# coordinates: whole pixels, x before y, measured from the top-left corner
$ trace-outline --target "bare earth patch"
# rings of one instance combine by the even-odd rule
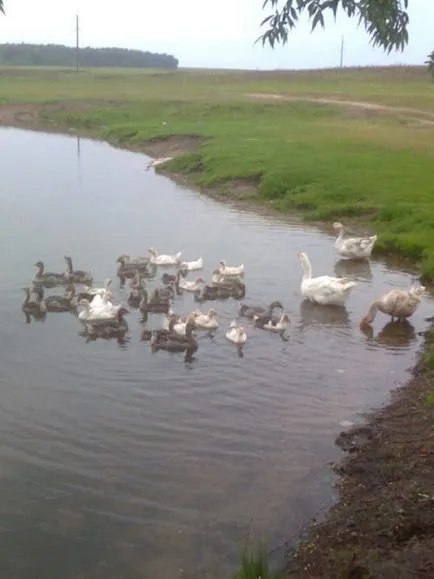
[[[287,568],[289,578],[384,579],[433,578],[434,572],[434,405],[428,403],[426,394],[434,392],[432,375],[422,366],[415,368],[413,380],[396,392],[390,404],[369,416],[366,424],[340,434],[335,442],[349,454],[334,468],[340,475],[338,486],[340,493],[339,503],[331,508],[324,522],[312,527],[306,540],[290,555]]]
[[[145,142],[141,147],[144,153],[154,158],[167,157],[175,157],[194,150],[203,142],[203,138],[196,135],[171,135],[164,137],[158,137],[152,138]]]

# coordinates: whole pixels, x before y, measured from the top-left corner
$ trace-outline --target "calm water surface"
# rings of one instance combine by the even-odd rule
[[[386,400],[389,390],[405,378],[421,340],[416,333],[426,327],[424,317],[433,311],[428,297],[407,327],[397,328],[380,315],[375,321],[373,335],[364,335],[356,324],[373,298],[389,288],[410,286],[412,276],[377,261],[351,269],[336,258],[331,237],[313,229],[306,229],[229,208],[176,185],[168,179],[145,171],[147,158],[97,143],[69,137],[5,129],[0,131],[0,206],[1,266],[0,487],[1,504],[0,541],[1,575],[10,579],[58,579],[221,578],[228,575],[239,548],[249,537],[269,539],[271,543],[296,531],[330,495],[331,476],[326,463],[340,456],[332,444],[343,420],[356,420],[359,413]],[[41,258],[51,272],[64,270],[63,254],[72,255],[76,269],[91,269],[99,287],[106,276],[115,276],[115,258],[121,253],[144,255],[151,244],[163,253],[183,250],[184,259],[204,258],[207,279],[221,258],[246,266],[247,302],[264,304],[281,299],[292,320],[289,342],[246,325],[249,339],[241,359],[223,334],[238,309],[237,301],[215,302],[219,315],[220,328],[214,340],[203,336],[195,362],[185,364],[182,355],[151,354],[148,343],[140,343],[141,324],[136,310],[129,313],[129,341],[121,346],[115,341],[85,342],[77,318],[69,314],[50,314],[45,321],[26,324],[20,308],[21,288],[31,282],[35,262]],[[302,303],[299,292],[301,272],[295,253],[303,249],[309,254],[315,273],[355,274],[359,282],[344,310],[336,312]],[[196,307],[190,294],[176,298],[174,309],[182,314]],[[114,300],[126,301],[128,288],[121,289],[114,283]],[[151,315],[147,327],[160,326],[161,316]]]

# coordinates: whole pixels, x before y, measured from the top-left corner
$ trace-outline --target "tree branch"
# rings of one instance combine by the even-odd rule
[[[291,30],[296,27],[300,16],[307,12],[312,25],[311,32],[318,26],[325,27],[324,14],[328,12],[332,14],[335,20],[339,8],[350,18],[357,17],[359,24],[362,24],[370,36],[371,43],[375,46],[381,46],[388,54],[393,50],[403,50],[408,41],[408,0],[268,0],[264,0],[263,9],[267,7],[273,8],[273,12],[262,21],[261,26],[267,26],[266,30],[256,41],[261,41],[264,46],[267,42],[273,49],[276,44],[286,44]]]

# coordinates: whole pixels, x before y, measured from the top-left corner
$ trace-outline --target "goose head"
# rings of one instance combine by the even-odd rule
[[[120,320],[121,319],[122,319],[125,314],[129,313],[129,310],[127,308],[123,307],[122,307],[118,310],[117,314]]]
[[[157,253],[154,247],[150,247],[148,250],[148,251],[152,256],[156,257],[157,255]]]
[[[280,301],[274,301],[269,305],[269,309],[271,310],[275,308],[278,308],[283,309],[283,306]]]
[[[343,230],[344,230],[344,225],[342,223],[338,222],[334,222],[332,226],[335,231],[339,232]]]
[[[187,318],[186,322],[185,331],[186,335],[188,338],[192,338],[192,333],[195,328],[195,320],[194,316],[190,314]]]
[[[420,296],[424,294],[426,290],[426,287],[422,285],[419,286],[411,288],[410,293],[414,296]]]
[[[208,312],[208,316],[209,318],[213,318],[217,316],[217,313],[215,309],[213,308],[211,308]]]
[[[44,263],[42,261],[38,261],[33,265],[39,269],[40,273],[42,273],[44,269]]]
[[[223,269],[226,268],[226,261],[224,260],[220,260],[219,264],[220,262],[220,264]],[[219,271],[218,273],[220,273]]]
[[[237,328],[237,323],[234,319],[232,322],[231,320],[230,327],[231,329],[236,328]]]

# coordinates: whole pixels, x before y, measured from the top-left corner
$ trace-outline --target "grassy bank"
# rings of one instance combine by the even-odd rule
[[[8,111],[27,106],[41,114],[38,122],[53,127],[73,129],[155,154],[178,155],[165,167],[169,171],[182,174],[197,186],[217,188],[226,197],[249,197],[250,201],[266,203],[280,211],[300,211],[306,219],[333,221],[337,219],[379,232],[378,252],[400,252],[421,263],[424,276],[434,280],[434,85],[423,69],[402,67],[393,69],[350,69],[341,71],[289,72],[161,71],[86,71],[79,74],[53,69],[2,69],[0,76],[0,90],[3,122],[8,122]],[[28,117],[21,115],[21,124],[27,125]]]

